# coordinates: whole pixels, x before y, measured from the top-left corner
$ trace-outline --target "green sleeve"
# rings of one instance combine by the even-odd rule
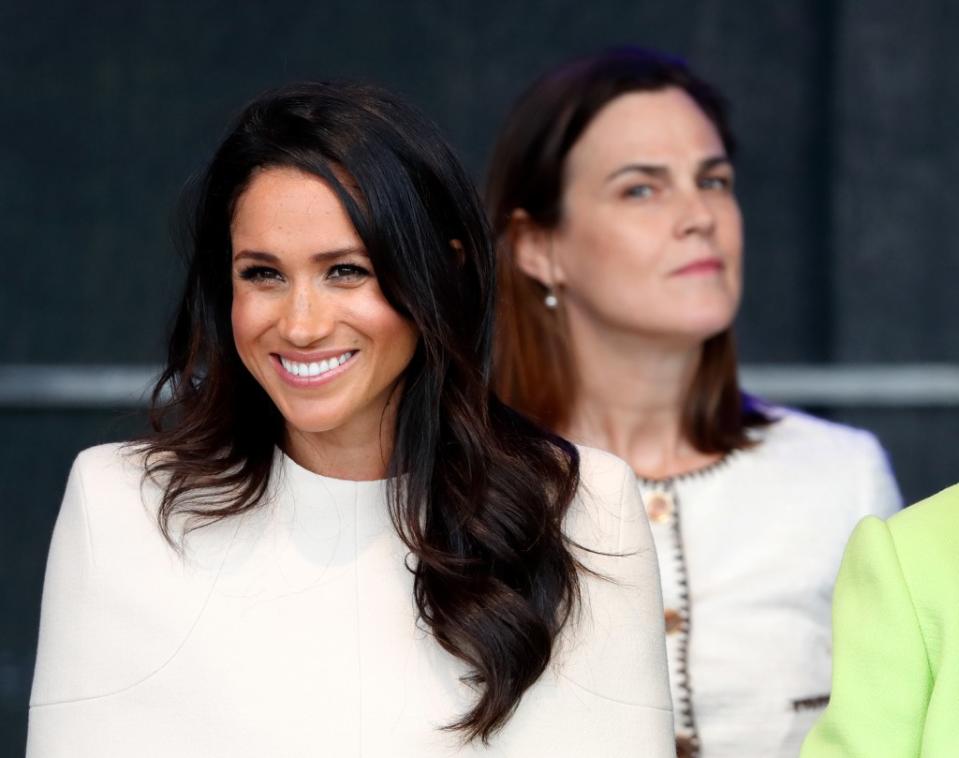
[[[893,539],[885,522],[869,516],[857,526],[847,546],[835,588],[833,603],[833,662],[832,691],[829,705],[802,745],[801,758],[907,758],[920,755],[925,716],[932,683],[927,655],[912,600],[906,585]]]

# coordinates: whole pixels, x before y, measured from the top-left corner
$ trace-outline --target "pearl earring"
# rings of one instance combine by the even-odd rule
[[[557,308],[559,303],[558,299],[556,295],[552,289],[550,289],[544,299],[544,303],[547,308],[553,310]]]

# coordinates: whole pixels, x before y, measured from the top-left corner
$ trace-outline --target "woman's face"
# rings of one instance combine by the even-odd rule
[[[742,236],[740,211],[733,190],[733,170],[716,129],[686,92],[673,88],[657,92],[628,93],[615,99],[598,113],[569,153],[566,164],[562,220],[549,241],[554,276],[561,286],[568,313],[600,328],[673,339],[701,341],[729,327],[740,301]]]
[[[367,436],[377,441],[384,410],[414,352],[418,337],[414,326],[396,312],[382,294],[363,245],[334,192],[321,179],[291,168],[273,168],[257,171],[237,201],[231,227],[233,272],[232,326],[236,348],[243,363],[279,409],[291,430],[312,434],[341,432],[361,445]]]

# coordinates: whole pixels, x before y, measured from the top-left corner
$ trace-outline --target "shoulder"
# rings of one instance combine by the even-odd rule
[[[623,460],[607,452],[589,447],[577,446],[580,458],[580,484],[567,519],[567,534],[574,540],[603,551],[629,551],[651,549],[652,541],[637,482],[631,469]]]
[[[61,521],[70,518],[70,511],[78,511],[88,530],[92,548],[99,559],[104,557],[102,551],[112,544],[117,544],[116,536],[122,536],[121,545],[137,535],[152,537],[157,530],[155,518],[156,506],[161,495],[160,488],[146,477],[142,453],[132,444],[112,443],[89,448],[81,452],[74,461],[68,480],[60,516]]]
[[[845,550],[834,593],[833,621],[836,634],[858,635],[864,631],[873,636],[881,634],[883,629],[892,632],[901,627],[912,635],[922,626],[921,612],[917,623],[917,606],[908,561],[904,561],[897,539],[886,521],[870,515],[861,520],[850,537]],[[848,646],[838,645],[837,652],[858,655],[859,651],[849,650]]]
[[[959,605],[959,585],[954,578],[959,572],[959,486],[954,486],[901,511],[885,521],[869,516],[859,523],[849,541],[844,559],[844,569],[852,579],[847,582],[855,587],[879,586],[886,592],[898,582],[909,599],[909,606],[917,616],[928,643],[936,650],[939,643],[942,614],[954,616]]]
[[[887,524],[904,570],[917,570],[930,578],[959,570],[959,485],[955,485],[903,510],[889,519]]]
[[[38,649],[31,700],[32,708],[116,693],[148,678],[172,655],[201,609],[214,575],[196,560],[189,569],[162,535],[155,516],[161,489],[145,478],[142,458],[133,446],[114,444],[87,449],[78,455],[72,468],[51,541],[44,584]]]
[[[98,445],[84,449],[77,455],[74,465],[87,470],[107,469],[130,462],[130,452],[137,449],[135,443],[115,442]]]
[[[922,534],[940,532],[959,533],[959,484],[947,488],[907,508],[887,521],[895,536],[905,536],[916,533]]]
[[[580,464],[580,496],[592,501],[605,502],[612,500],[619,501],[626,483],[634,482],[634,477],[628,465],[623,460],[608,452],[595,448],[577,445]]]
[[[804,741],[801,757],[855,755],[884,756],[917,755],[928,723],[926,711],[931,680],[930,664],[934,659],[923,633],[923,607],[917,603],[904,573],[888,523],[869,516],[860,522],[849,540],[836,583],[833,608],[833,685],[828,707]]]
[[[560,654],[562,675],[582,689],[582,696],[596,695],[622,704],[651,706],[667,712],[670,708],[659,572],[652,537],[634,474],[625,462],[606,452],[580,446],[580,488],[567,516],[566,530],[577,558],[587,570],[581,573],[581,613],[568,631],[564,654]]]
[[[145,470],[143,456],[139,448],[133,443],[108,443],[86,449],[80,452],[75,459],[70,472],[70,478],[83,488],[83,492],[99,494],[114,491],[126,491],[132,489],[139,489],[144,479]]]
[[[882,449],[874,435],[865,430],[821,419],[790,408],[775,406],[766,411],[774,422],[758,433],[758,438],[762,445],[782,451],[801,451],[825,458],[839,454],[868,459],[886,459]]]
[[[752,463],[744,468],[744,472],[779,486],[786,485],[807,500],[813,498],[832,511],[839,505],[854,519],[871,514],[887,518],[902,507],[902,500],[888,457],[874,435],[868,431],[816,418],[791,409],[775,407],[768,411],[774,422],[756,433],[757,444],[744,458]]]

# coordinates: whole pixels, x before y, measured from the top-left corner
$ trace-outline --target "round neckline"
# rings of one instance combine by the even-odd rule
[[[706,477],[725,467],[743,451],[734,449],[712,462],[700,467],[682,473],[664,477],[653,478],[634,472],[639,483],[650,487],[671,485]]]
[[[299,464],[288,454],[278,446],[275,446],[275,460],[279,462],[281,470],[285,472],[292,480],[299,481],[309,484],[320,484],[340,490],[373,490],[385,488],[393,479],[389,478],[362,480],[353,480],[333,477],[315,472]]]

